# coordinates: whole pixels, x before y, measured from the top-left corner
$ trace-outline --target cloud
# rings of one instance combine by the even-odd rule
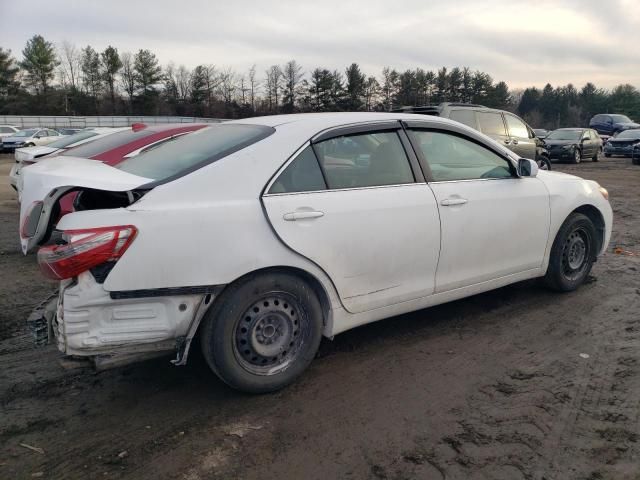
[[[14,2],[4,3],[0,20],[4,48],[11,48],[18,58],[28,37],[37,33],[56,43],[67,40],[81,47],[89,44],[100,50],[111,44],[122,52],[148,48],[165,64],[171,61],[192,68],[201,63],[214,64],[245,71],[255,62],[260,72],[275,63],[282,64],[293,57],[309,71],[318,66],[341,70],[355,61],[369,74],[379,75],[383,67],[436,69],[442,66],[466,66],[484,71],[514,87],[534,85],[596,82],[599,86],[610,87],[620,83],[640,84],[640,51],[633,46],[640,23],[640,12],[636,0],[598,1],[594,0],[532,1],[496,0],[447,0],[345,1],[327,0],[322,2],[245,0],[233,2],[194,0],[180,3],[158,0],[84,2],[71,0],[51,2],[31,0],[27,19],[24,5]]]

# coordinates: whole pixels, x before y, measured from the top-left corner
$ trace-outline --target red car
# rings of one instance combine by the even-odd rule
[[[122,131],[70,149],[60,155],[85,158],[97,160],[109,165],[113,166],[127,159],[142,153],[176,137],[204,128],[207,124],[189,123],[191,124],[165,124],[157,125],[133,124],[131,130]],[[78,193],[69,193],[60,200],[60,217],[74,211],[73,203]]]

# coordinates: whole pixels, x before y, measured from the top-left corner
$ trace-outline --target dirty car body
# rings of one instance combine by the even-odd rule
[[[576,288],[610,240],[612,214],[605,192],[597,183],[568,175],[544,171],[477,131],[446,119],[407,114],[339,113],[294,115],[247,119],[211,126],[114,167],[82,159],[60,157],[25,169],[21,236],[24,252],[35,249],[50,237],[57,199],[71,190],[79,192],[76,211],[62,218],[57,226],[58,244],[41,246],[38,255],[42,271],[61,280],[56,317],[50,324],[60,350],[66,354],[91,358],[102,364],[173,351],[176,364],[185,364],[194,334],[200,333],[204,353],[213,370],[230,386],[254,393],[274,390],[292,382],[314,357],[321,336],[329,337],[362,324],[461,298],[527,279],[544,276],[561,291]],[[564,284],[555,276],[560,268],[560,275],[573,275]],[[566,226],[578,220],[575,232]]]

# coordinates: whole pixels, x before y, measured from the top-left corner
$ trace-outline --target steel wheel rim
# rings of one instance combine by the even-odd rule
[[[563,247],[562,260],[563,272],[567,279],[574,280],[582,275],[587,265],[591,252],[591,244],[589,235],[584,228],[579,227],[573,230],[568,236]]]
[[[234,353],[241,366],[250,373],[265,376],[274,375],[286,369],[298,358],[307,339],[308,333],[308,318],[300,303],[291,295],[284,292],[277,292],[266,295],[257,300],[247,309],[236,323],[233,334]]]

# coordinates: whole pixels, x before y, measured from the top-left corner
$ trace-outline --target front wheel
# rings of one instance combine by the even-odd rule
[[[299,278],[283,273],[271,273],[262,275],[250,276],[225,290],[205,318],[201,336],[202,351],[211,369],[226,383],[233,388],[250,393],[264,393],[281,389],[294,381],[310,364],[318,350],[322,334],[323,315],[321,305],[313,289]]]
[[[551,163],[549,159],[545,157],[539,157],[537,161],[538,166],[540,170],[551,170]]]
[[[574,164],[578,164],[581,162],[582,156],[581,151],[577,148],[574,149],[573,158],[573,162]]]
[[[597,231],[591,220],[587,216],[577,213],[572,213],[565,221],[561,227],[554,241],[551,251],[548,269],[544,278],[546,285],[555,290],[566,292],[575,290],[583,283],[590,271],[597,255]]]

